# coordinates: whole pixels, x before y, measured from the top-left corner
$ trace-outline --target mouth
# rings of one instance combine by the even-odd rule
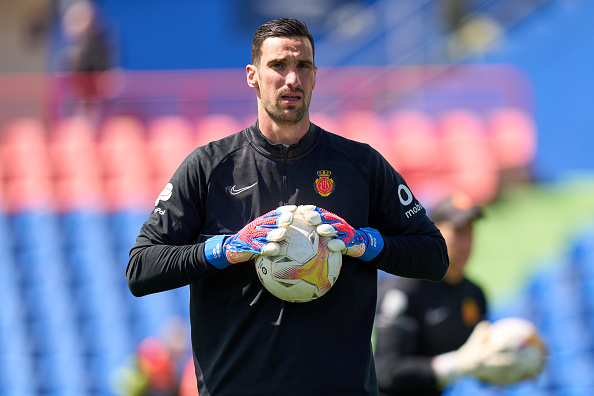
[[[297,103],[302,99],[302,95],[300,93],[296,93],[290,92],[291,93],[286,93],[282,95],[281,94],[281,98],[285,103],[289,104],[293,104]]]

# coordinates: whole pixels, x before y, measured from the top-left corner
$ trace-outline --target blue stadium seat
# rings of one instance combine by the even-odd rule
[[[8,395],[33,395],[37,384],[33,357],[33,352],[30,341],[27,334],[27,329],[23,321],[17,320],[7,325],[0,328],[0,390],[6,391]]]
[[[594,281],[594,227],[584,230],[581,234],[576,237],[571,246],[570,261],[572,268],[581,279],[585,281]]]

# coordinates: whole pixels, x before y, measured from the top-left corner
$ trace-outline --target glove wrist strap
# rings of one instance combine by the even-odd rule
[[[384,245],[384,241],[381,235],[378,230],[368,227],[359,229],[366,235],[368,241],[367,242],[365,251],[363,255],[358,258],[365,262],[370,261],[379,255],[379,254],[383,249]]]
[[[215,267],[219,269],[225,268],[231,264],[226,258],[223,248],[226,235],[217,235],[206,240],[204,246],[204,251],[205,257],[208,262]]]

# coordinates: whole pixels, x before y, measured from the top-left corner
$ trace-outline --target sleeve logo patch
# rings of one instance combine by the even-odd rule
[[[158,205],[160,201],[166,201],[171,198],[173,186],[171,183],[168,183],[163,190],[159,195],[155,202],[155,206],[157,206]]]
[[[330,177],[332,171],[324,170],[320,170],[316,172],[318,176],[314,183],[314,188],[317,193],[322,196],[325,197],[329,196],[335,189],[335,185],[334,181]]]

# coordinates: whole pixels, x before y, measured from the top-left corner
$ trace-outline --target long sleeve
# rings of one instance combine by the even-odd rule
[[[131,251],[126,273],[129,288],[133,295],[141,296],[185,286],[217,269],[206,263],[203,252],[203,243],[184,246],[158,245],[144,244],[138,242]]]
[[[384,248],[380,256],[373,261],[378,263],[378,268],[392,274],[404,277],[438,281],[442,279],[447,271],[449,264],[445,242],[438,229],[434,226],[427,224],[424,228],[425,233],[421,233],[416,235],[396,236],[384,236]]]
[[[445,241],[439,230],[431,220],[427,217],[425,208],[416,198],[404,179],[384,158],[377,154],[370,159],[369,173],[370,192],[377,191],[372,197],[370,216],[370,226],[377,229],[384,238],[384,247],[381,254],[369,263],[381,270],[399,276],[437,281],[441,280],[447,271],[449,263]]]
[[[190,155],[180,166],[157,200],[155,208],[141,228],[135,243],[130,252],[126,273],[129,290],[136,296],[140,296],[172,289],[187,285],[216,270],[205,259],[203,249],[203,228],[204,218],[201,202],[205,183],[205,177],[196,155]]]

